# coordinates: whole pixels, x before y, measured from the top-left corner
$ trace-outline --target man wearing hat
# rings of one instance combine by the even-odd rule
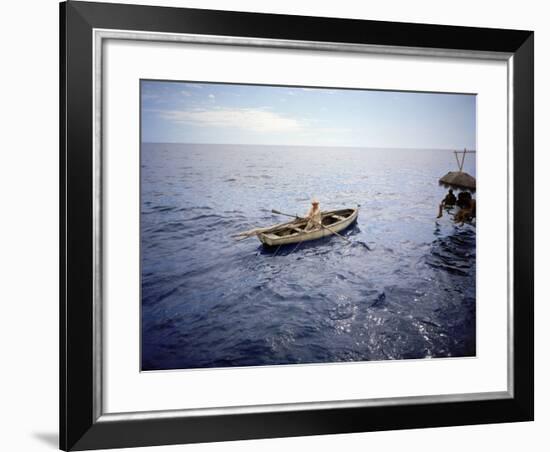
[[[322,219],[320,206],[318,200],[314,198],[311,203],[312,205],[307,214],[305,218],[309,221],[308,222],[305,228],[306,232],[311,230],[320,229],[321,219]]]

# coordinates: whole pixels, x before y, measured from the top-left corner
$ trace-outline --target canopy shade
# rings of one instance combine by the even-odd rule
[[[439,179],[439,183],[445,186],[473,191],[477,190],[476,189],[476,179],[472,176],[467,173],[459,171],[455,171],[453,172],[449,172],[444,176]]]

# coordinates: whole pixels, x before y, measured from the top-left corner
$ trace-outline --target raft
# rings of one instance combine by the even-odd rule
[[[350,226],[357,220],[359,209],[356,208],[352,209],[344,209],[322,212],[321,215],[322,218],[321,223],[327,228],[321,228],[309,231],[304,231],[308,220],[299,219],[283,225],[279,228],[273,229],[268,232],[256,234],[258,238],[264,245],[271,246],[277,246],[297,243],[307,241],[320,239],[324,237],[334,235],[331,231],[338,233],[344,230]]]

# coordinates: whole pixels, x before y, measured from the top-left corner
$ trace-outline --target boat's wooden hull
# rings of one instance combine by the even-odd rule
[[[301,242],[315,240],[334,235],[332,232],[333,231],[339,233],[347,228],[357,220],[359,209],[345,209],[323,213],[323,224],[327,216],[337,215],[342,212],[345,212],[347,216],[343,219],[327,226],[331,231],[330,231],[326,228],[317,229],[312,231],[305,232],[295,232],[290,234],[278,235],[277,232],[271,233],[261,233],[257,235],[259,239],[264,245],[271,246],[278,246],[291,244],[295,244]],[[303,228],[305,222],[297,222],[296,224],[299,228]]]

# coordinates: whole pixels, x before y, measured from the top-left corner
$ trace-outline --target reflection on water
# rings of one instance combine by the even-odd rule
[[[141,217],[142,239],[142,364],[143,370],[419,358],[475,355],[475,308],[476,236],[473,225],[455,226],[447,215],[436,221],[437,207],[446,190],[438,186],[437,179],[455,166],[454,155],[450,151],[397,150],[146,144],[142,148],[142,188]],[[352,245],[335,236],[316,241],[272,249],[263,248],[255,238],[237,242],[230,237],[240,231],[287,220],[271,214],[271,208],[303,215],[312,196],[320,197],[322,209],[361,206],[357,224],[343,232]],[[475,176],[474,162],[464,169]]]

